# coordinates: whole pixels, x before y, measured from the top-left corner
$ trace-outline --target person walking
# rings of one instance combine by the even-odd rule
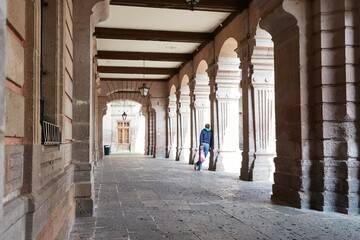
[[[199,151],[203,151],[206,159],[207,156],[212,143],[212,131],[210,128],[210,124],[205,124],[205,128],[201,131],[200,136],[200,140]],[[199,170],[199,172],[202,168],[202,163],[199,158],[198,161],[194,163],[194,170]],[[200,154],[199,155],[200,157]]]

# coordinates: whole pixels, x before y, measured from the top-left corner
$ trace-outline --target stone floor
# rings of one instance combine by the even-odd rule
[[[273,205],[269,201],[271,194],[271,183],[244,182],[238,180],[238,174],[214,172],[204,170],[195,172],[191,165],[166,159],[157,159],[131,155],[112,155],[105,158],[98,166],[95,173],[95,181],[96,203],[93,217],[83,218],[77,218],[70,237],[71,240],[87,239],[126,240],[138,239],[143,240],[156,239],[193,240],[197,239],[215,240],[240,239],[244,240],[261,239],[322,239],[330,240],[335,239],[360,240],[360,217],[334,213],[325,213],[316,211],[302,210]]]

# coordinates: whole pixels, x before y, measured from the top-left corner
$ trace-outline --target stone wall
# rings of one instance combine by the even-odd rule
[[[0,198],[4,204],[4,221],[0,221],[0,239],[54,239],[58,236],[67,236],[74,219],[74,206],[73,167],[71,163],[71,129],[72,61],[72,0],[60,0],[51,2],[44,11],[50,10],[57,14],[46,15],[48,21],[42,27],[54,29],[53,47],[50,51],[41,47],[43,39],[41,37],[41,1],[14,0],[9,2],[7,9],[6,60],[7,67],[5,84],[6,106],[5,117],[6,121],[5,138],[5,158],[4,199]],[[54,146],[44,146],[41,141],[42,129],[39,123],[41,118],[40,113],[41,84],[40,67],[43,54],[46,54],[53,66],[47,73],[52,76],[50,85],[43,85],[43,93],[47,98],[47,103],[54,101],[53,109],[47,112],[49,121],[58,126],[64,133],[60,145]],[[2,60],[0,66],[6,66]],[[0,34],[2,39],[6,36]]]
[[[25,20],[23,17],[25,14],[25,1],[21,0],[15,1],[9,1],[7,7],[7,20],[6,24],[7,30],[1,37],[6,40],[1,42],[6,43],[6,64],[2,60],[1,65],[6,66],[5,93],[5,115],[5,131],[5,135],[4,158],[5,173],[0,175],[4,177],[4,198],[2,202],[4,210],[4,217],[0,225],[0,239],[25,239],[25,216],[27,209],[26,201],[21,196],[21,189],[23,185],[24,137],[24,109],[25,105],[24,92],[24,70]]]
[[[6,65],[6,41],[1,41],[0,44],[0,176],[4,176],[4,146],[5,124],[5,92],[4,94],[5,88],[5,82],[6,74],[5,76],[6,69],[5,71]],[[7,4],[6,6],[7,1],[0,1],[0,39],[5,39],[6,31],[6,24]],[[2,205],[3,200],[4,178],[0,178],[0,222],[2,222],[3,216],[3,203]]]

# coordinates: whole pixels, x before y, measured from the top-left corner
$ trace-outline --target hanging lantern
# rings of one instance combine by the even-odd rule
[[[140,93],[142,97],[146,97],[148,95],[149,91],[150,88],[145,85],[147,84],[143,83],[142,87],[139,88]]]
[[[191,9],[193,12],[194,6],[195,5],[197,4],[201,1],[199,0],[185,0],[187,4],[188,3],[190,6],[191,4]]]

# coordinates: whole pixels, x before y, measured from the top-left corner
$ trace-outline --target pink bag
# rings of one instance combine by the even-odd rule
[[[199,155],[199,161],[202,163],[206,160],[204,151],[201,149],[200,148]]]

